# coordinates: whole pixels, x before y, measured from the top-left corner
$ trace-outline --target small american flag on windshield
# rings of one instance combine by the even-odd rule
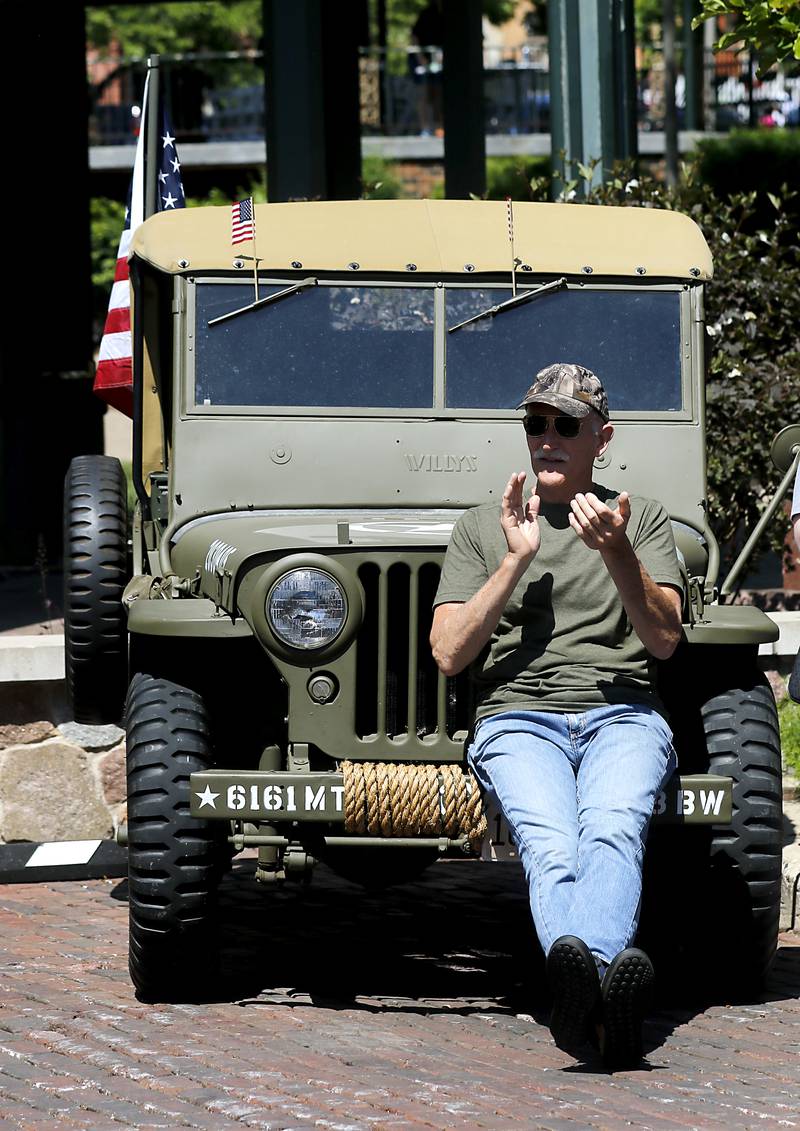
[[[231,229],[231,239],[233,245],[255,238],[255,218],[253,197],[240,202],[232,204]]]

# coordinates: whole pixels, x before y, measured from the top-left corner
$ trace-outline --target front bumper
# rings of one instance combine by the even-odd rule
[[[271,825],[299,823],[343,824],[345,811],[344,783],[343,774],[334,772],[298,773],[282,771],[245,771],[211,770],[190,775],[191,815],[198,818],[267,823]],[[732,779],[715,775],[676,775],[657,796],[652,820],[660,824],[725,825],[732,821]]]

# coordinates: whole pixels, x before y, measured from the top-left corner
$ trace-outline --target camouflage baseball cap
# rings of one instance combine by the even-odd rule
[[[607,395],[600,380],[592,371],[580,365],[562,362],[549,365],[538,372],[534,382],[516,408],[521,408],[538,403],[554,407],[570,416],[581,418],[587,415],[590,408],[594,408],[606,422],[609,418]]]

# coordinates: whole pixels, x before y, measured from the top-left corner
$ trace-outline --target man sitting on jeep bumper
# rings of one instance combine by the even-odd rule
[[[652,989],[654,970],[645,952],[632,947],[639,915],[644,844],[656,794],[676,768],[671,736],[654,684],[654,660],[669,658],[681,637],[682,583],[669,518],[660,503],[592,483],[593,464],[613,438],[605,390],[596,375],[580,365],[558,363],[541,370],[520,404],[536,485],[527,502],[522,498],[526,472],[512,473],[500,504],[485,504],[466,511],[453,529],[436,598],[431,643],[438,668],[451,677],[476,660],[477,713],[469,761],[485,792],[496,800],[511,830],[528,879],[532,917],[545,954],[553,999],[550,1028],[557,1046],[574,1054],[596,1036],[608,1068],[632,1067],[642,1058],[641,1024]]]

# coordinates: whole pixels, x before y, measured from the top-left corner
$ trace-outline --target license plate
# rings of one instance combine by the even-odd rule
[[[334,773],[303,774],[226,771],[208,771],[190,775],[191,815],[197,817],[268,821],[342,821],[344,817],[344,788],[342,775]]]

